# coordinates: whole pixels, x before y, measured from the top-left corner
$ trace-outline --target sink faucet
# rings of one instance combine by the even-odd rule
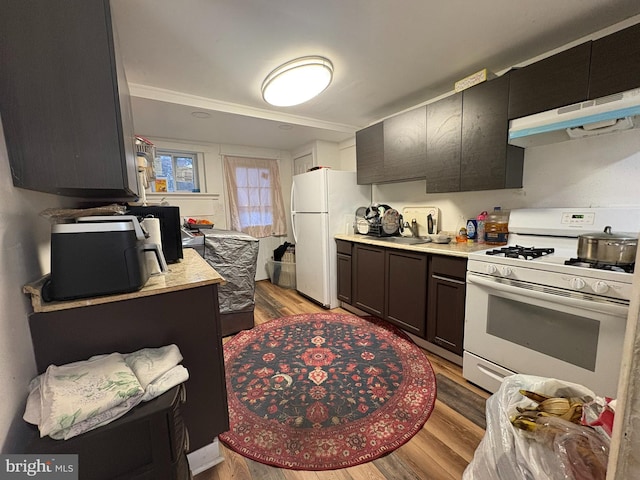
[[[408,222],[405,222],[404,226],[403,227],[408,229],[412,232],[412,237],[417,238],[419,238],[418,224],[415,218],[413,218],[410,226]]]

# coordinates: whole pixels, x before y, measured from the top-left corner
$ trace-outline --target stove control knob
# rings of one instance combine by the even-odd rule
[[[486,273],[491,275],[496,274],[497,270],[497,268],[495,265],[491,264],[488,264],[486,268]]]
[[[609,285],[606,282],[602,281],[596,281],[593,285],[592,287],[595,293],[602,294],[606,293],[609,289]]]
[[[575,290],[579,290],[583,289],[586,285],[585,281],[582,279],[578,277],[573,277],[570,282],[571,288]]]
[[[502,276],[506,277],[511,275],[512,273],[512,269],[508,266],[501,266],[500,269]]]

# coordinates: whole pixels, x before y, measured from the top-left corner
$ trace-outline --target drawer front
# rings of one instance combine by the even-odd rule
[[[433,255],[431,262],[431,274],[436,274],[459,279],[463,280],[466,279],[467,259],[440,255]]]
[[[347,241],[340,240],[336,240],[336,245],[337,253],[340,254],[348,255],[352,255],[352,243]]]

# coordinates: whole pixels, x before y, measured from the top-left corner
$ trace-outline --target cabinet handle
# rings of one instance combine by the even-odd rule
[[[451,278],[435,274],[432,274],[432,278],[449,282],[462,285],[466,285],[466,282],[462,280],[458,280]]]
[[[186,403],[186,389],[184,385],[181,385],[180,387],[179,396],[179,400],[180,404],[182,404]]]

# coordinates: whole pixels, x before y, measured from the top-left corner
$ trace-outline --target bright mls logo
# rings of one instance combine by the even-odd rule
[[[32,455],[6,454],[0,456],[0,480],[37,479],[60,480],[78,480],[78,455],[67,454],[61,455],[54,455],[38,454]]]

